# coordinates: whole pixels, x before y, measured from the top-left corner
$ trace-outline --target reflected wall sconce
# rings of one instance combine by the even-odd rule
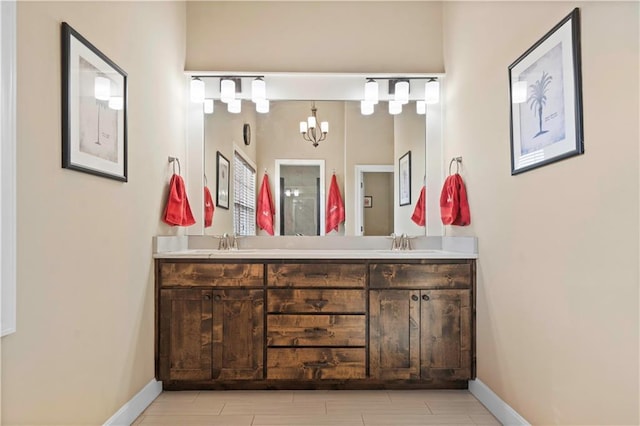
[[[94,82],[94,95],[97,100],[108,101],[110,97],[111,93],[111,80],[105,77],[97,76]]]
[[[113,96],[109,98],[108,105],[109,108],[115,110],[122,110],[123,108],[123,103],[124,101],[122,96]]]
[[[207,114],[212,114],[214,111],[214,100],[212,99],[205,99],[204,102],[204,113]]]
[[[300,132],[304,140],[312,143],[314,147],[317,147],[320,142],[326,139],[327,134],[329,130],[329,123],[326,121],[320,122],[320,132],[317,127],[318,123],[317,114],[317,109],[313,101],[311,110],[312,114],[308,117],[306,122],[301,120],[300,125]]]
[[[389,113],[393,115],[402,113],[402,105],[406,105],[409,101],[412,80],[426,80],[424,88],[424,98],[420,99],[416,99],[419,95],[420,91],[413,96],[416,101],[416,113],[422,115],[426,114],[426,105],[431,104],[438,104],[440,97],[440,84],[437,77],[418,76],[414,77],[367,77],[365,82],[364,91],[364,98],[361,102],[361,115],[369,115],[373,113],[375,106],[379,101],[379,80],[388,80],[388,101]]]
[[[512,91],[513,89],[512,98],[512,103],[517,104],[526,102],[527,98],[527,81],[517,81],[512,84]]]
[[[234,100],[230,100],[227,104],[228,112],[236,114],[241,112],[241,100],[239,99],[232,99]]]

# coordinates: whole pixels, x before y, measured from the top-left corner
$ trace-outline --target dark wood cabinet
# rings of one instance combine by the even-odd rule
[[[370,298],[370,375],[382,379],[401,380],[469,380],[471,376],[471,327],[470,292],[463,290],[371,290]]]
[[[216,286],[217,281],[204,274],[185,275],[185,281],[173,281],[175,272],[181,270],[202,271],[221,270],[220,265],[207,269],[207,265],[165,264],[160,273],[160,287],[158,300],[157,365],[158,380],[171,381],[214,381],[262,379],[264,375],[264,289],[233,289],[226,287],[228,280],[238,281],[247,270],[253,270],[254,266],[227,269],[227,279],[222,278],[222,287]],[[248,282],[255,284],[251,277]]]
[[[156,263],[157,306],[156,311],[156,375],[166,389],[314,389],[421,388],[463,388],[475,375],[475,342],[474,325],[475,260],[326,260],[220,260],[158,259]]]

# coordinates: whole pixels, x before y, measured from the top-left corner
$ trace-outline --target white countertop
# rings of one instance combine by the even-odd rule
[[[251,249],[229,250],[205,249],[186,249],[188,250],[168,251],[154,254],[154,258],[171,259],[296,259],[474,259],[478,257],[477,253],[436,250],[427,250],[423,249],[394,251],[390,250],[364,250],[316,249]]]

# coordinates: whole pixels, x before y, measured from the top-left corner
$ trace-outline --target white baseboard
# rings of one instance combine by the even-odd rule
[[[162,391],[162,382],[152,379],[149,383],[130,400],[126,403],[110,418],[105,422],[103,426],[130,426],[135,420],[158,396]]]
[[[504,425],[515,425],[530,426],[530,423],[528,422],[489,388],[488,386],[478,379],[469,381],[469,391]]]

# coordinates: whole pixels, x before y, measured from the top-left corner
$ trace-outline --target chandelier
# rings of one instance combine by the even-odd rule
[[[327,134],[329,130],[329,123],[326,121],[320,122],[320,127],[318,132],[317,108],[315,106],[315,102],[313,102],[311,110],[312,115],[308,117],[306,122],[304,121],[300,121],[300,132],[304,140],[312,143],[314,147],[317,147],[320,142],[326,139]]]

